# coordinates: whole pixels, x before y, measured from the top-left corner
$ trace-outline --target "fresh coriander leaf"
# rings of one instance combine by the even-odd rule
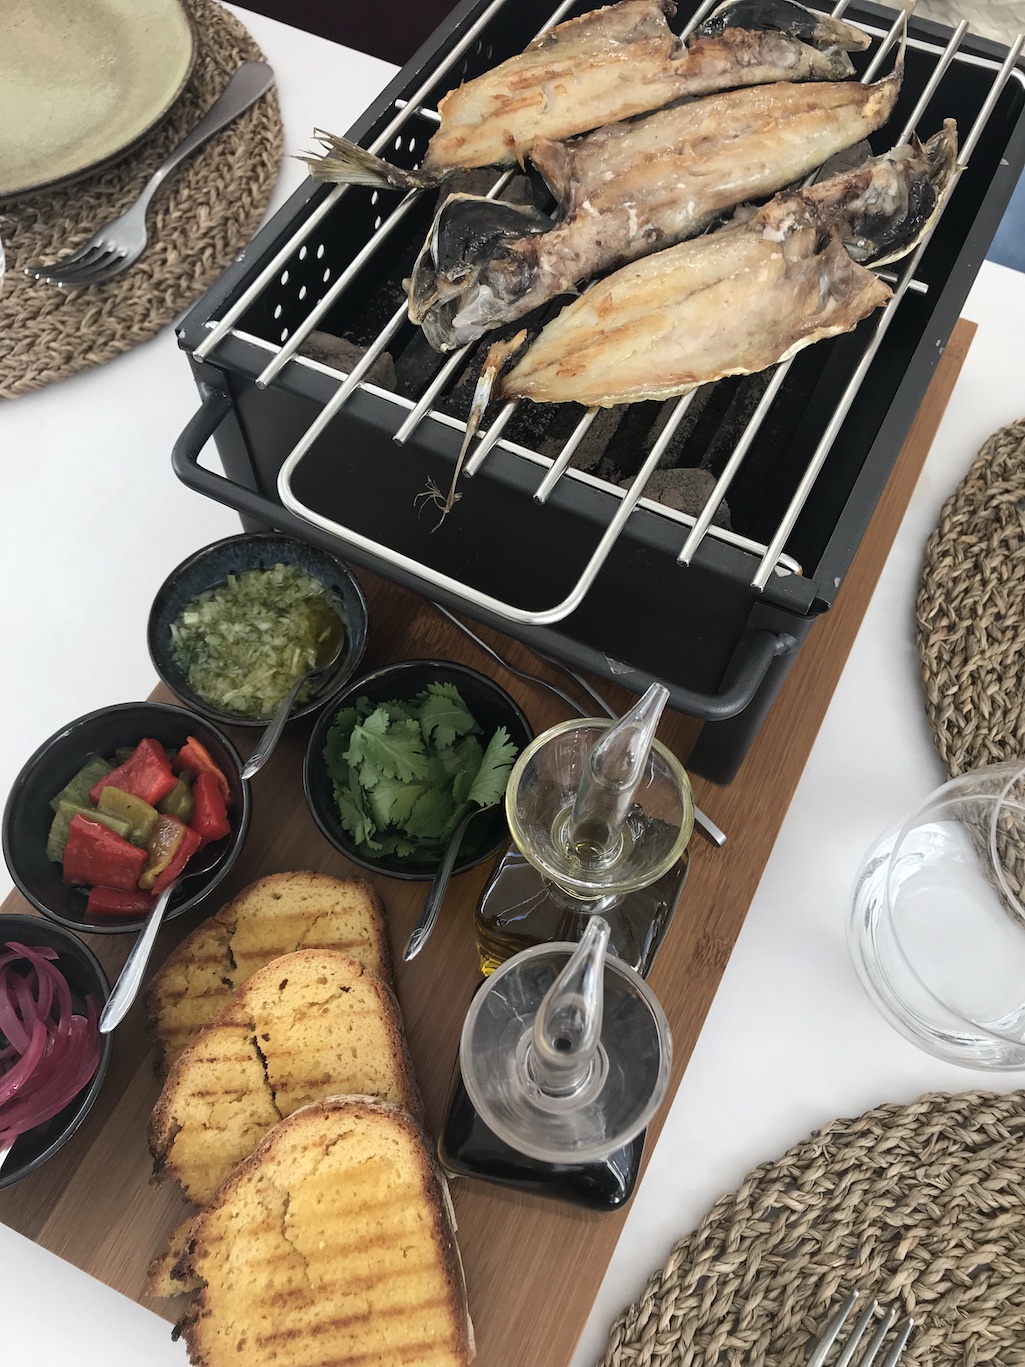
[[[474,780],[467,799],[481,806],[490,806],[500,801],[504,794],[512,765],[518,751],[516,746],[511,741],[505,727],[500,727],[493,735],[484,753],[480,768]]]
[[[418,839],[431,838],[438,839],[452,813],[453,804],[449,794],[435,789],[429,789],[418,798],[402,827],[407,835]]]
[[[364,806],[359,793],[346,786],[335,785],[335,796],[342,825],[358,846],[372,848],[376,826]]]
[[[446,845],[453,834],[459,823],[466,814],[469,804],[464,801],[459,803],[454,807],[450,817],[440,834],[439,838],[442,845]]]
[[[346,756],[349,763],[360,768],[360,777],[365,787],[371,787],[381,776],[398,778],[403,780],[426,779],[428,771],[428,762],[418,726],[412,721],[390,723],[385,709],[380,708],[353,730]]]
[[[409,856],[417,853],[420,848],[417,843],[411,841],[400,837],[395,837],[393,842],[394,846],[394,853],[400,858]]]
[[[458,766],[452,781],[452,789],[454,800],[461,805],[466,803],[482,762],[484,752],[475,736],[466,737],[451,753],[458,759]]]
[[[404,782],[395,778],[381,777],[369,793],[369,804],[378,826],[382,828],[392,824],[400,826],[406,821],[412,808],[416,802],[428,788],[427,783],[414,781]]]
[[[395,700],[391,700],[378,705],[386,711],[391,721],[396,722],[411,720],[417,717],[419,708],[415,700],[411,702],[406,702]]]
[[[419,718],[424,737],[440,748],[451,746],[458,737],[481,731],[480,727],[470,713],[454,685],[443,683],[430,684],[420,710]]]
[[[333,777],[338,773],[348,774],[348,765],[345,759],[345,753],[348,747],[351,732],[356,722],[356,710],[351,708],[340,711],[328,732],[325,744],[324,757],[329,774]]]

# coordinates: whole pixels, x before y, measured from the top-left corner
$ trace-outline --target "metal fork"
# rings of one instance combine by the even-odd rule
[[[852,1291],[815,1342],[807,1367],[823,1367],[831,1349],[848,1319],[859,1296],[858,1291]],[[861,1312],[855,1322],[840,1354],[831,1367],[849,1367],[879,1309],[878,1303],[872,1300]],[[897,1311],[892,1309],[877,1323],[855,1367],[869,1367],[874,1363],[897,1316]],[[896,1335],[877,1367],[895,1367],[902,1354],[912,1331],[914,1321],[909,1316],[896,1325]]]
[[[132,265],[147,246],[146,212],[153,195],[171,171],[210,137],[233,121],[274,84],[273,70],[266,63],[249,60],[238,68],[219,97],[195,126],[169,155],[149,180],[131,208],[102,227],[76,251],[53,266],[40,263],[24,267],[25,273],[41,280],[61,286],[88,286],[103,283]]]

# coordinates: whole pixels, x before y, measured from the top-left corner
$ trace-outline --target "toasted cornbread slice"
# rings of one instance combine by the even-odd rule
[[[154,1258],[148,1266],[146,1288],[149,1295],[155,1298],[170,1298],[198,1289],[198,1284],[188,1271],[188,1253],[191,1247],[195,1216],[190,1216],[180,1222],[170,1231],[167,1248],[163,1254]]]
[[[419,1116],[420,1103],[404,1039],[398,1006],[388,987],[353,958],[330,950],[304,950],[274,959],[250,977],[212,1024],[201,1030],[172,1066],[150,1120],[150,1146],[159,1172],[175,1176],[194,1203],[204,1205],[235,1166],[252,1152],[263,1135],[283,1118],[324,1096],[353,1095],[383,1098]]]
[[[272,959],[303,948],[330,948],[353,956],[384,981],[391,982],[391,960],[380,900],[371,886],[361,879],[339,880],[322,874],[304,871],[268,875],[245,888],[226,906],[198,926],[170,955],[148,986],[146,998],[150,1019],[166,1071],[200,1028],[211,1023],[240,985]]]
[[[178,1327],[196,1367],[261,1367],[265,1364],[401,1367],[466,1367],[475,1354],[460,1263],[441,1181],[421,1130],[404,1112],[364,1100],[337,1097],[308,1106],[277,1125],[220,1188],[209,1207],[197,1216],[187,1269],[202,1285]]]

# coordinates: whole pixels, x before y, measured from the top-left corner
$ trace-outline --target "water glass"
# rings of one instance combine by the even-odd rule
[[[942,1059],[976,1069],[1025,1070],[1025,762],[982,767],[949,781],[933,792],[906,822],[885,832],[865,857],[857,876],[848,931],[849,949],[863,985],[882,1014],[908,1039]]]

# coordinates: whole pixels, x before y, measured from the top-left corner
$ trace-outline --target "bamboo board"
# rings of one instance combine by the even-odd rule
[[[975,326],[961,321],[955,331],[833,609],[815,626],[733,784],[724,789],[696,779],[695,800],[732,837],[722,850],[694,835],[691,870],[681,905],[650,979],[671,1023],[675,1049],[669,1097],[678,1086],[967,352]],[[110,1069],[98,1102],[82,1128],[47,1167],[0,1195],[0,1221],[170,1320],[181,1307],[146,1297],[146,1267],[186,1208],[172,1185],[153,1186],[145,1130],[158,1088],[140,1004],[117,1031]],[[458,1180],[452,1184],[481,1367],[563,1367],[572,1357],[626,1215],[597,1214],[477,1182]],[[425,894],[425,885],[373,877],[387,911],[407,1034],[433,1132],[441,1127],[462,1018],[477,977],[471,917],[487,868],[454,879],[435,933],[417,960],[406,966],[398,958]],[[306,810],[299,773],[310,724],[298,723],[253,784],[254,816],[245,851],[223,888],[223,901],[255,877],[280,870],[311,868],[342,877],[353,869],[323,838]],[[371,641],[366,667],[414,657],[450,657],[490,673],[521,703],[538,732],[568,716],[568,709],[546,692],[505,674],[423,600],[364,574],[370,607]],[[516,643],[484,633],[513,663],[565,686],[565,678]],[[127,936],[87,936],[112,979],[130,948]],[[682,756],[688,754],[696,724],[674,713],[663,721],[659,736]],[[197,922],[192,914],[165,927],[158,957]],[[602,683],[611,705],[626,707],[628,696]],[[649,1129],[648,1153],[668,1109],[668,1100]],[[30,909],[17,892],[4,903],[5,912]],[[255,743],[252,731],[235,734],[244,753]]]

